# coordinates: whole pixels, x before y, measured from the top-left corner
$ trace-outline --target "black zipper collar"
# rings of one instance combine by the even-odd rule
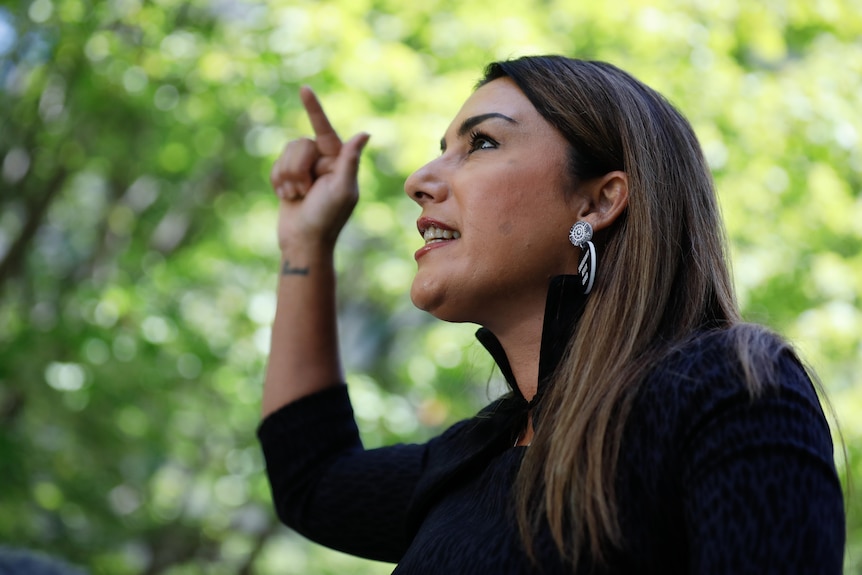
[[[476,337],[496,362],[512,392],[513,396],[526,405],[533,407],[539,402],[546,389],[566,350],[575,326],[582,315],[587,297],[583,294],[582,279],[579,275],[559,275],[550,280],[545,310],[539,357],[538,388],[535,397],[529,402],[524,398],[516,382],[506,353],[496,336],[486,328],[480,328],[476,333]]]

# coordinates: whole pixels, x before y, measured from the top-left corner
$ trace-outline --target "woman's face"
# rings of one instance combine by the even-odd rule
[[[442,154],[412,174],[405,183],[405,191],[423,210],[417,224],[426,242],[415,254],[418,268],[410,294],[415,305],[443,320],[473,322],[489,327],[524,316],[542,318],[549,278],[562,273],[576,273],[579,251],[568,242],[568,231],[586,200],[575,193],[566,169],[569,144],[537,111],[512,80],[503,77],[482,86],[471,95],[448,128],[441,143]]]

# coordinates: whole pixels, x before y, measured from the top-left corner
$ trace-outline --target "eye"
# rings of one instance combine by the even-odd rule
[[[498,147],[498,143],[493,139],[487,135],[481,132],[473,132],[470,134],[469,147],[469,153],[472,153],[476,151],[487,149],[493,149]]]

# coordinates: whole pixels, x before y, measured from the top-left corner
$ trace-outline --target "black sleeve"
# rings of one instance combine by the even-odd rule
[[[778,361],[778,381],[753,399],[732,370],[713,372],[711,380],[702,382],[701,388],[734,390],[728,393],[705,394],[689,408],[697,414],[691,421],[681,457],[684,462],[681,480],[684,519],[690,551],[689,572],[697,575],[718,574],[791,575],[817,573],[823,575],[841,575],[845,537],[845,522],[842,491],[834,464],[831,435],[813,386],[802,368],[792,355],[785,353]]]
[[[260,425],[257,433],[263,449],[276,512],[284,523],[310,539],[332,548],[369,559],[397,562],[409,544],[405,523],[407,510],[424,465],[425,445],[398,445],[366,451],[362,446],[345,386],[341,385],[298,400],[269,415]]]

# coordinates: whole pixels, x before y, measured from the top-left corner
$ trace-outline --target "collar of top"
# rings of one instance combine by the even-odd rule
[[[531,408],[537,405],[546,391],[551,379],[565,352],[575,326],[582,315],[586,301],[586,297],[583,292],[582,279],[579,275],[560,275],[551,279],[546,303],[540,349],[537,393],[529,403],[524,398],[515,380],[509,361],[501,344],[491,331],[481,327],[476,333],[476,337],[491,355],[500,369],[514,397]]]

